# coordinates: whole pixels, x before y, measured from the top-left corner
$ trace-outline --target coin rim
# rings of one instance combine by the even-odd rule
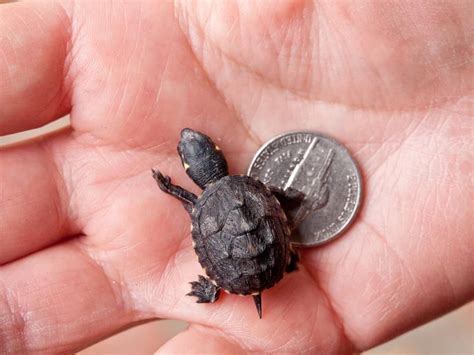
[[[358,183],[359,194],[357,195],[357,199],[353,214],[339,230],[339,231],[329,238],[325,240],[311,244],[304,244],[291,241],[292,244],[298,247],[311,247],[323,245],[336,239],[346,232],[354,222],[359,213],[363,198],[362,175],[361,175],[358,162],[354,158],[354,157],[347,148],[343,145],[339,141],[328,135],[313,131],[292,131],[280,134],[266,141],[255,153],[247,170],[247,175],[250,176],[252,166],[262,151],[266,149],[271,143],[286,136],[299,133],[299,134],[304,133],[315,135],[332,141],[344,151],[346,152],[354,164]]]

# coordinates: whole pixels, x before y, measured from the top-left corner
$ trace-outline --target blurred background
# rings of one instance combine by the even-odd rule
[[[445,316],[416,329],[383,345],[366,352],[365,354],[441,354],[466,355],[474,354],[474,304],[471,303]],[[185,322],[173,320],[159,320],[140,325],[117,334],[94,345],[80,352],[81,355],[104,354],[152,354],[164,343],[187,326]],[[34,137],[67,126],[70,120],[66,117],[41,128],[17,134],[0,137],[0,146],[9,144]]]

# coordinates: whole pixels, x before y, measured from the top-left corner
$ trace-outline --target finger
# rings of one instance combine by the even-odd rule
[[[202,354],[241,354],[245,351],[239,345],[232,342],[231,340],[214,330],[206,327],[191,325],[189,328],[175,336],[161,347],[155,354],[181,354],[188,353],[191,349],[193,353]]]
[[[70,352],[82,348],[121,327],[140,318],[134,311],[133,304],[119,275],[111,276],[113,272],[107,265],[100,265],[83,253],[77,241],[71,241],[64,244],[49,248],[0,268],[0,343],[0,352],[13,353],[25,353],[40,352],[57,353]]]
[[[420,252],[415,256],[395,245],[375,231],[370,225],[359,224],[334,245],[329,245],[317,253],[308,251],[304,256],[309,262],[320,280],[321,285],[337,306],[335,311],[341,318],[346,330],[346,334],[358,350],[364,351],[383,343],[414,328],[443,315],[472,300],[474,296],[474,286],[467,275],[472,274],[473,266],[466,253],[456,255],[460,260],[458,267],[452,267],[452,252],[438,251],[435,256],[426,250]],[[451,276],[454,268],[459,276]],[[443,255],[442,263],[436,255]]]
[[[77,229],[69,218],[70,207],[66,186],[59,172],[58,167],[44,139],[0,149],[0,189],[1,193],[0,206],[0,265],[16,259],[56,242],[61,238],[76,233]]]
[[[344,330],[334,315],[330,304],[315,282],[302,267],[300,271],[288,275],[274,287],[262,293],[263,317],[259,319],[252,297],[242,297],[221,292],[219,300],[211,304],[198,304],[193,297],[185,296],[190,290],[189,282],[197,280],[197,275],[203,274],[193,250],[189,247],[180,251],[172,262],[175,267],[166,269],[166,274],[155,283],[161,294],[155,294],[149,303],[158,317],[186,320],[215,330],[226,339],[249,351],[277,352],[283,349],[288,352],[298,352],[310,349],[315,353],[346,353],[352,350],[352,346],[345,337]],[[226,342],[219,342],[216,346],[226,346]],[[202,337],[200,341],[205,341],[206,337]],[[170,344],[175,347],[175,341]]]
[[[68,53],[67,49],[71,24],[62,7],[52,2],[38,2],[26,3],[20,2],[0,5],[0,135],[7,134],[38,127],[65,114],[69,109],[68,86],[65,80],[67,69],[65,62]]]
[[[401,132],[402,142],[395,151],[387,152],[391,143],[382,144],[370,161],[361,160],[361,170],[366,172],[364,185],[366,203],[363,207],[355,225],[341,238],[317,250],[305,252],[305,258],[317,274],[321,285],[338,305],[338,313],[342,315],[350,337],[360,350],[364,350],[445,313],[473,299],[474,295],[474,260],[471,253],[472,239],[472,198],[470,191],[472,176],[472,154],[469,149],[471,138],[468,108],[463,113],[460,109],[464,103],[441,110],[433,110],[418,123],[416,131],[406,136],[406,132]]]

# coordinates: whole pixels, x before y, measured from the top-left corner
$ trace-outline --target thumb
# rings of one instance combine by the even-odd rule
[[[224,336],[220,334],[215,329],[194,325],[191,326],[171,339],[160,348],[155,354],[181,354],[185,353],[204,354],[241,354],[245,351],[240,346],[232,342]]]

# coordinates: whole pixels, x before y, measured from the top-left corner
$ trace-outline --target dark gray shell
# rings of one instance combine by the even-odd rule
[[[278,201],[262,182],[247,176],[227,176],[207,187],[199,198],[192,213],[192,235],[194,242],[194,247],[200,262],[209,277],[221,287],[232,293],[247,295],[258,292],[266,288],[270,288],[282,278],[289,259],[289,229],[287,225],[286,217]]]

